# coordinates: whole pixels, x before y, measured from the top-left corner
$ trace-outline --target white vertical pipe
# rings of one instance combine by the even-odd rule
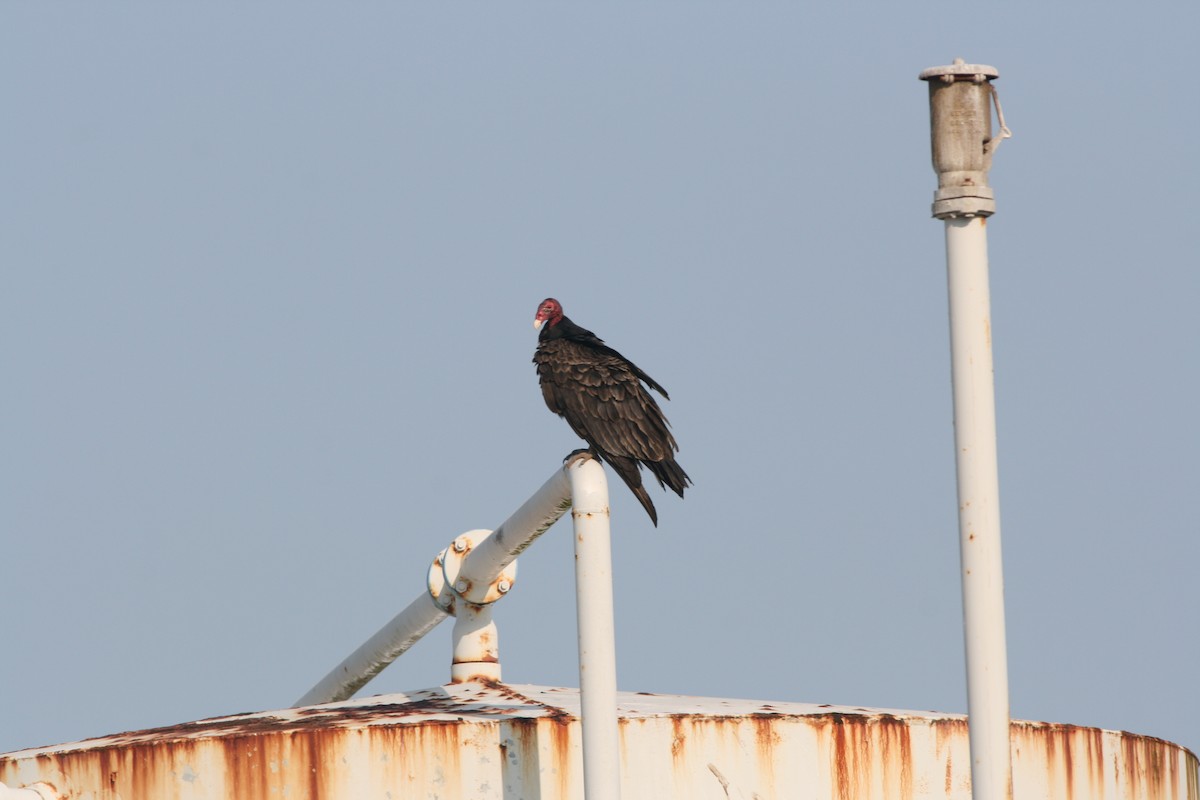
[[[455,607],[456,618],[453,631],[451,683],[461,683],[481,678],[496,681],[501,681],[501,669],[498,646],[498,630],[493,618],[492,604],[478,605],[459,600]]]
[[[986,216],[945,219],[951,338],[954,415],[968,693],[969,732],[974,800],[1006,800],[1012,797],[1009,735],[1010,727],[1000,523],[994,387],[986,229]]]
[[[591,457],[573,460],[568,466],[573,502],[581,699],[585,800],[620,800],[620,757],[616,694],[616,666],[609,499],[606,476],[601,463]]]

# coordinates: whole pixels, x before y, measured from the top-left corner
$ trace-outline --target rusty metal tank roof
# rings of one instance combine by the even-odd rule
[[[470,798],[504,800],[521,797],[583,800],[582,740],[578,689],[476,682],[285,710],[239,714],[0,755],[0,782],[11,787],[52,786],[57,800],[271,800],[336,800],[366,797]],[[722,800],[732,797],[804,797],[852,800],[916,797],[970,800],[969,732],[963,715],[811,704],[619,692],[622,797],[631,800],[671,797]],[[1127,797],[1148,800],[1200,800],[1197,758],[1181,746],[1146,736],[1068,725],[1014,721],[1011,728],[1014,797]]]
[[[403,693],[373,696],[341,702],[281,710],[244,713],[13,752],[6,757],[35,757],[40,755],[147,743],[327,729],[523,719],[575,720],[580,716],[579,689],[480,682],[468,682]],[[628,720],[689,715],[724,718],[762,715],[802,717],[834,714],[901,719],[966,719],[959,715],[827,705],[624,692],[618,694],[620,719]]]

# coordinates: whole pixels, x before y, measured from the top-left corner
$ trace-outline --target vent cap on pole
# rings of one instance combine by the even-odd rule
[[[923,70],[919,75],[919,79],[928,80],[938,79],[947,83],[964,80],[969,80],[979,84],[985,80],[997,79],[999,75],[997,68],[987,65],[967,64],[960,58],[956,58],[952,65],[933,67]]]
[[[941,219],[965,216],[989,216],[995,212],[994,192],[987,184],[992,155],[1000,140],[1010,135],[1000,118],[1000,137],[992,136],[991,104],[999,106],[991,81],[1000,76],[993,66],[966,63],[960,58],[950,65],[927,68],[918,77],[929,83],[929,93],[933,166],[939,178],[932,210],[934,217]]]

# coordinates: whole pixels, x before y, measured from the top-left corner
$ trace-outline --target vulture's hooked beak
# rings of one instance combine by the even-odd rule
[[[536,318],[533,322],[533,326],[535,330],[539,330],[543,324],[544,324],[545,320],[541,318]]]

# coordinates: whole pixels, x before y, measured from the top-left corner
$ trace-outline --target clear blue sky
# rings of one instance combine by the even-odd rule
[[[547,294],[659,380],[694,488],[685,501],[658,493],[658,530],[614,479],[619,687],[629,690],[964,712],[965,705],[942,224],[932,220],[926,90],[916,73],[959,57],[993,65],[1011,129],[991,172],[1000,211],[989,223],[1013,717],[1125,729],[1200,747],[1198,541],[1197,179],[1200,114],[1192,86],[1200,5],[1182,1],[1096,8],[1090,4],[611,4],[602,9],[548,4],[162,4],[8,3],[0,7],[0,184],[1,532],[0,751],[289,704],[419,592],[429,561],[460,531],[500,524],[580,442],[543,407],[531,361],[535,305]],[[518,585],[497,609],[506,681],[577,686],[570,535],[561,526],[522,557]],[[449,679],[448,624],[367,687],[370,693],[426,688]]]

